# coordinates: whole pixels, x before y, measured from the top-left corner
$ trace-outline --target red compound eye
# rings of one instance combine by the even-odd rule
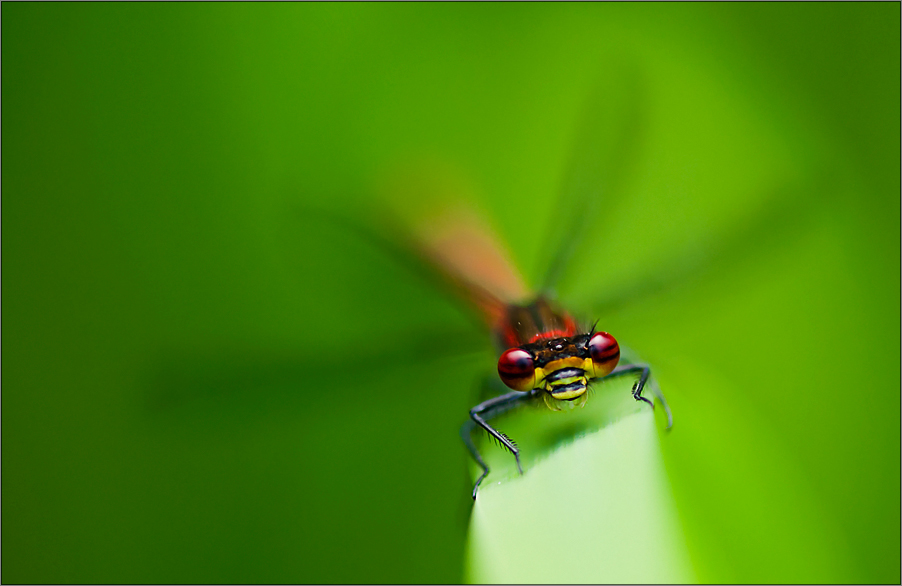
[[[512,389],[524,392],[531,390],[534,386],[535,378],[535,369],[532,357],[527,351],[517,348],[513,348],[504,352],[499,359],[498,366],[498,373],[503,383]]]
[[[613,371],[619,361],[620,353],[619,346],[615,338],[606,332],[600,332],[593,335],[588,344],[589,352],[592,360],[596,378],[604,376]]]

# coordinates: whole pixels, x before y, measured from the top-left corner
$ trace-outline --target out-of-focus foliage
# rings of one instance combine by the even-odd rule
[[[487,339],[455,304],[348,224],[366,225],[371,202],[410,161],[441,161],[466,181],[532,280],[537,281],[555,223],[559,188],[596,80],[608,68],[628,63],[640,81],[635,136],[613,195],[619,204],[597,223],[558,288],[562,300],[594,318],[652,363],[678,420],[663,444],[665,464],[695,573],[704,582],[898,582],[900,578],[900,388],[899,4],[838,4],[350,5],[328,4],[3,4],[2,25],[3,580],[13,582],[453,582],[462,579],[469,483],[456,429],[475,397],[474,384],[495,362]]]

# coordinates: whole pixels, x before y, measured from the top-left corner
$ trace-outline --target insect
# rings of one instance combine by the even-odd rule
[[[586,404],[590,381],[631,375],[637,377],[632,389],[633,398],[654,407],[653,402],[642,394],[650,375],[650,367],[642,364],[620,364],[622,350],[614,336],[593,326],[580,327],[570,314],[557,308],[546,293],[530,297],[527,288],[491,231],[479,216],[466,207],[442,209],[415,238],[421,257],[477,309],[484,324],[490,327],[500,356],[496,365],[499,378],[511,391],[482,402],[471,409],[468,420],[461,428],[461,438],[482,471],[474,486],[472,495],[475,499],[480,484],[489,473],[489,468],[472,439],[472,431],[479,427],[495,439],[515,457],[518,470],[522,475],[519,447],[511,438],[490,424],[492,418],[526,403],[541,402],[554,411]],[[668,416],[668,430],[672,424],[671,414],[663,395],[658,394]]]
[[[550,410],[584,406],[591,381],[635,375],[632,397],[654,408],[654,402],[642,395],[650,376],[649,365],[622,363],[620,346],[613,335],[597,329],[597,323],[581,327],[571,315],[555,306],[550,294],[570,259],[576,256],[581,242],[601,209],[609,217],[618,198],[609,196],[617,191],[638,142],[636,129],[641,127],[640,88],[636,76],[628,69],[611,71],[590,101],[569,166],[553,224],[562,233],[558,245],[546,247],[553,255],[537,293],[531,293],[483,218],[446,188],[435,200],[441,203],[406,229],[398,225],[395,234],[407,232],[407,247],[475,308],[492,333],[499,355],[497,372],[501,382],[512,390],[473,406],[460,432],[464,443],[482,471],[473,488],[473,499],[490,469],[471,438],[478,426],[514,455],[519,473],[523,474],[517,443],[489,423],[494,417],[530,402],[544,402]],[[408,203],[424,200],[427,190],[407,180]],[[662,393],[654,389],[665,410],[670,430],[673,417]]]
[[[527,402],[542,400],[550,409],[558,411],[564,402],[574,402],[581,407],[586,403],[589,382],[596,379],[607,379],[632,374],[638,377],[632,388],[632,397],[653,407],[653,402],[641,394],[651,372],[648,365],[618,365],[621,355],[619,344],[611,334],[591,328],[580,330],[570,315],[555,309],[546,297],[539,297],[527,305],[510,304],[506,307],[505,318],[495,333],[498,341],[509,347],[501,353],[497,367],[499,378],[511,391],[478,404],[469,411],[470,419],[461,427],[461,436],[470,453],[483,471],[474,486],[472,495],[475,499],[480,484],[490,471],[471,437],[475,425],[482,428],[514,455],[519,473],[523,473],[518,446],[513,440],[490,424],[489,419]],[[668,405],[663,401],[668,419],[668,430],[673,423]]]

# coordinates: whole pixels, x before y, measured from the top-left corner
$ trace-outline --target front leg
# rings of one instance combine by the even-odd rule
[[[604,378],[610,378],[630,374],[641,373],[638,381],[633,385],[632,394],[637,401],[643,401],[654,407],[653,402],[641,394],[650,375],[650,367],[646,365],[634,365],[629,364],[618,366],[608,375]],[[669,430],[673,424],[672,414],[668,404],[662,392],[659,391],[654,394],[660,399],[665,411],[668,422],[666,430]]]
[[[489,467],[482,458],[472,440],[471,433],[476,424],[484,429],[497,440],[515,456],[519,472],[523,474],[519,458],[519,450],[514,442],[504,434],[490,426],[487,420],[521,404],[532,396],[532,393],[515,391],[488,400],[481,403],[470,410],[470,420],[461,427],[461,435],[464,442],[474,459],[484,471],[475,483],[472,496],[475,501],[478,487],[489,471]]]

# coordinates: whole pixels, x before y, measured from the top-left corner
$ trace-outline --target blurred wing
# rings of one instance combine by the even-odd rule
[[[433,218],[425,219],[417,228],[415,238],[411,243],[463,296],[477,308],[490,328],[495,329],[504,321],[508,304],[524,301],[528,293],[522,277],[513,265],[502,244],[491,229],[477,213],[461,205],[445,209]]]
[[[636,69],[627,62],[610,66],[599,78],[578,121],[573,149],[565,171],[562,187],[545,250],[550,252],[541,260],[546,268],[538,290],[543,294],[551,294],[567,271],[578,251],[591,249],[590,235],[616,207],[622,196],[621,191],[624,177],[631,171],[643,129],[641,81]]]
[[[368,215],[370,227],[365,229],[380,242],[380,247],[395,251],[395,256],[414,264],[417,271],[438,280],[439,289],[452,292],[477,312],[482,322],[491,329],[497,329],[504,320],[509,304],[527,301],[529,293],[522,277],[511,261],[507,248],[496,235],[485,214],[481,212],[462,173],[443,163],[420,161],[395,170],[383,177],[380,200]]]

